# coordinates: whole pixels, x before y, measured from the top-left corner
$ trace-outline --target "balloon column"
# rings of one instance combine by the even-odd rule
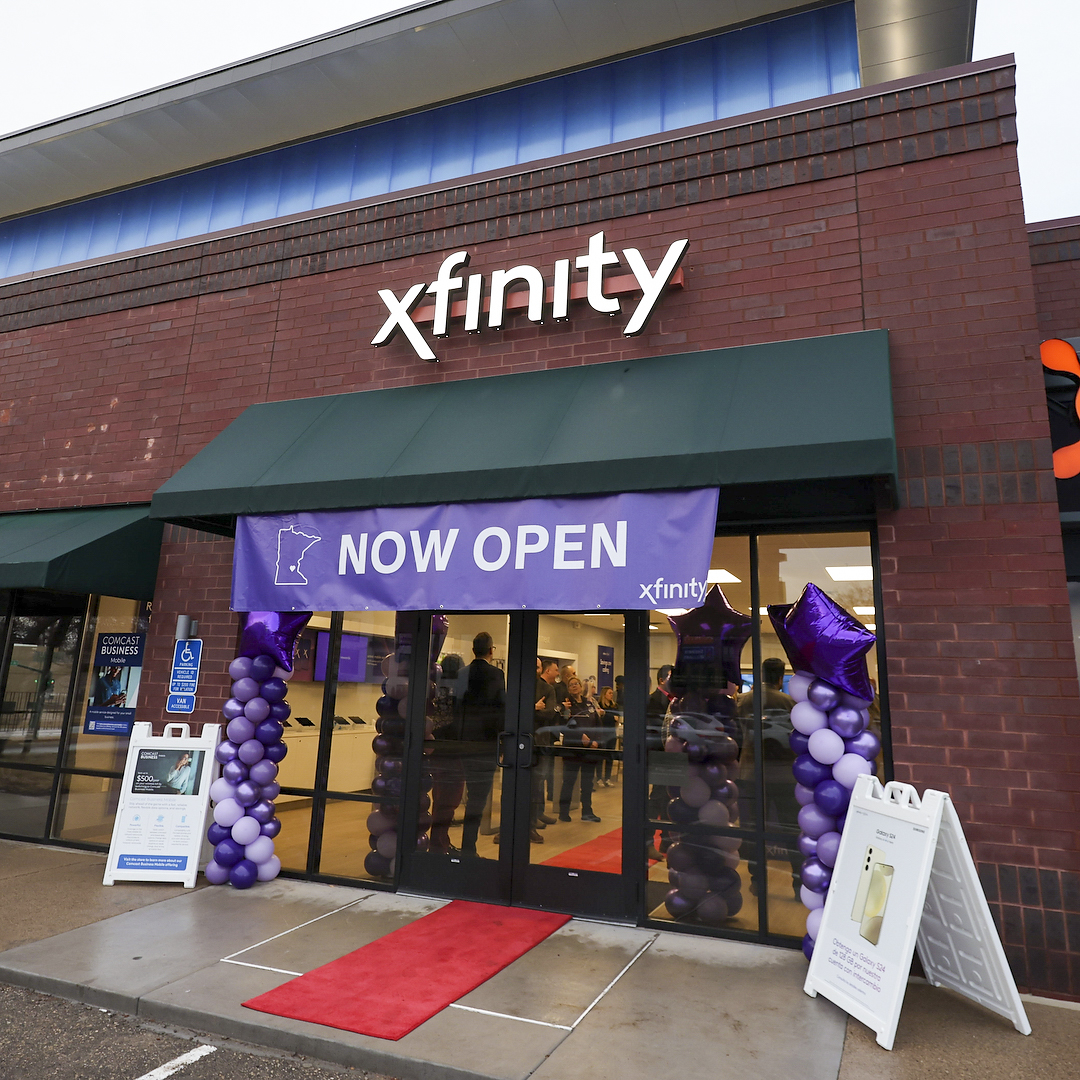
[[[666,752],[686,756],[685,779],[682,785],[670,787],[667,814],[673,825],[690,827],[669,833],[673,842],[665,854],[671,888],[665,898],[665,906],[674,919],[716,926],[739,913],[743,903],[738,869],[741,840],[715,831],[737,823],[739,790],[735,781],[739,751],[734,695],[741,682],[740,655],[753,627],[751,618],[733,609],[721,590],[714,586],[700,607],[669,619],[677,638],[678,652],[670,686],[677,696],[671,702],[664,746]]]
[[[229,883],[244,890],[258,881],[270,881],[278,875],[282,864],[274,852],[274,840],[282,826],[275,814],[274,801],[281,789],[277,782],[278,764],[286,755],[282,722],[291,712],[286,700],[287,682],[292,676],[295,639],[311,617],[312,612],[252,612],[245,615],[239,655],[229,664],[233,693],[221,710],[227,722],[226,739],[219,744],[215,753],[223,773],[210,787],[214,820],[206,834],[215,851],[204,871],[208,881],[215,885]]]
[[[797,702],[792,710],[790,744],[797,756],[793,764],[800,833],[798,844],[802,856],[800,899],[809,910],[802,950],[809,957],[812,953],[837,855],[851,792],[858,776],[874,772],[874,761],[881,750],[880,738],[869,728],[874,692],[867,669],[866,655],[876,640],[876,636],[811,582],[794,605],[769,605],[768,614],[796,674],[789,680],[788,693]]]
[[[383,694],[377,702],[376,736],[371,744],[375,755],[375,775],[371,786],[372,794],[385,800],[377,804],[367,820],[370,850],[364,861],[365,871],[374,878],[393,877],[399,841],[399,811],[404,769],[404,743],[407,721],[409,676],[413,647],[413,635],[407,627],[411,617],[399,615],[395,641],[395,652],[383,660]],[[428,710],[433,705],[438,671],[436,662],[447,632],[448,620],[443,614],[433,616],[429,667]],[[426,850],[429,841],[428,830],[431,824],[429,792],[433,783],[431,771],[425,767],[422,771],[416,846],[418,850]],[[432,738],[431,723],[428,719],[425,734],[426,740]]]

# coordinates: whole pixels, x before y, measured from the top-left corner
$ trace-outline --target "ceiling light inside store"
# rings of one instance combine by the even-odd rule
[[[759,607],[758,612],[760,616],[768,616],[768,607]]]
[[[852,609],[854,614],[862,616],[868,615],[872,617],[875,613],[875,608],[872,606],[856,606]]]
[[[872,632],[876,632],[876,624],[872,623],[865,624],[867,629]]]
[[[835,581],[873,581],[873,567],[868,565],[862,566],[826,566],[825,568],[830,577]]]
[[[680,616],[685,614],[691,609],[679,608],[673,608],[669,609],[653,609],[659,614],[667,616]]]
[[[651,631],[658,630],[660,629],[658,625],[654,624],[649,624],[649,630]]]
[[[712,569],[708,572],[707,579],[707,584],[728,583],[741,583],[741,579],[724,569]]]

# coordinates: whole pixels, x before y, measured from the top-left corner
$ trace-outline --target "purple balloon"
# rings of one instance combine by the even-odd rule
[[[226,763],[223,768],[222,775],[230,784],[236,785],[248,778],[249,772],[248,766],[243,763],[239,758],[236,758]]]
[[[697,906],[696,915],[705,925],[717,926],[722,924],[730,916],[729,907],[722,894],[716,893],[710,893]]]
[[[251,675],[257,682],[262,683],[272,678],[277,665],[273,657],[266,654],[262,654],[253,658]]]
[[[808,961],[811,960],[815,945],[814,941],[809,935],[805,935],[802,940],[801,946],[803,954]]]
[[[834,779],[829,779],[816,786],[814,794],[816,804],[824,813],[834,817],[846,811],[852,791]]]
[[[232,867],[229,873],[229,881],[236,889],[248,889],[258,880],[258,867],[252,862],[245,858]]]
[[[846,813],[837,817],[837,821],[836,830],[838,834],[843,832],[847,814]]]
[[[790,748],[797,756],[808,752],[809,737],[793,729],[788,738]]]
[[[672,889],[666,894],[664,902],[668,911],[674,919],[681,919],[686,917],[691,914],[694,905],[681,894],[678,889]]]
[[[671,799],[667,806],[667,814],[670,821],[679,824],[687,824],[694,822],[698,819],[698,812],[696,808],[691,807],[686,804],[679,798]]]
[[[281,740],[284,730],[282,725],[278,721],[270,719],[265,719],[257,725],[254,731],[254,737],[266,747]]]
[[[276,855],[272,855],[268,860],[258,866],[258,880],[263,881],[270,881],[277,877],[281,869],[281,864],[280,860]]]
[[[245,816],[232,827],[231,838],[242,847],[246,847],[261,835],[260,824],[249,816]]]
[[[259,685],[253,678],[248,677],[235,681],[232,686],[232,696],[242,702],[246,702],[258,695]]]
[[[261,799],[252,806],[248,808],[247,814],[252,817],[261,824],[266,824],[273,818],[275,809],[272,803],[265,799]]]
[[[244,703],[235,698],[229,698],[224,704],[222,708],[222,714],[228,722],[244,714]]]
[[[815,839],[825,833],[835,829],[835,818],[822,810],[813,803],[802,808],[798,814],[798,824],[803,833]]]
[[[816,941],[823,915],[823,909],[816,909],[808,913],[806,923],[806,935]]]
[[[288,748],[284,741],[279,742],[265,747],[265,757],[274,763],[278,763],[285,758],[288,752]]]
[[[277,764],[265,758],[256,762],[250,767],[248,775],[253,782],[259,785],[264,785],[272,782],[276,779],[278,772]]]
[[[816,760],[825,765],[832,765],[841,758],[846,751],[844,740],[834,731],[828,728],[824,728],[810,735],[808,741],[808,752]]]
[[[800,783],[796,783],[794,792],[795,798],[800,806],[808,805],[814,801],[814,789]]]
[[[230,677],[234,682],[251,676],[252,660],[247,657],[237,657],[231,662],[228,670]]]
[[[715,789],[723,785],[728,780],[728,773],[727,766],[718,762],[710,762],[703,767],[703,777],[710,787]]]
[[[291,715],[292,710],[286,701],[280,701],[271,703],[269,717],[280,722],[288,719]]]
[[[244,714],[247,719],[257,724],[262,721],[265,721],[270,712],[270,703],[260,695],[249,700],[244,707]]]
[[[834,732],[844,738],[853,738],[864,730],[866,726],[866,721],[862,712],[847,706],[838,706],[829,715],[829,725]]]
[[[240,760],[249,765],[253,764],[262,758],[265,752],[265,748],[263,744],[256,739],[252,738],[247,740],[240,745],[238,752],[238,756]]]
[[[861,710],[866,709],[872,704],[873,697],[867,698],[858,697],[849,693],[843,692],[840,696],[840,703],[844,705],[856,708]]]
[[[259,611],[247,613],[244,617],[240,649],[241,654],[255,659],[267,654],[280,667],[287,671],[292,671],[296,638],[306,625],[313,612],[283,612]],[[269,678],[273,671],[272,667],[265,677]]]
[[[279,678],[274,677],[269,679],[261,684],[260,693],[268,702],[275,703],[283,700],[287,694],[288,686],[286,682]]]
[[[832,875],[832,871],[821,863],[818,857],[812,856],[804,861],[800,874],[802,884],[812,892],[823,894],[828,890]]]
[[[733,918],[739,913],[743,905],[743,897],[741,893],[738,889],[723,892],[723,896],[728,909],[728,918]]]
[[[846,752],[857,754],[871,761],[877,757],[881,750],[881,742],[878,736],[871,730],[867,728],[853,738],[846,740]]]
[[[390,876],[390,861],[376,851],[371,851],[366,857],[364,861],[364,868],[367,873],[373,877],[385,877]]]
[[[207,881],[213,885],[221,885],[227,883],[229,871],[228,868],[222,866],[212,859],[204,869],[204,875]]]
[[[804,907],[812,910],[823,907],[825,902],[825,898],[823,894],[814,892],[806,888],[805,885],[800,885],[800,900]]]
[[[273,817],[269,821],[262,823],[260,832],[264,835],[274,838],[280,833],[281,827],[280,819]]]
[[[236,797],[236,787],[223,776],[215,780],[210,786],[209,792],[211,800],[217,802]]]
[[[261,865],[270,859],[274,854],[274,841],[269,837],[260,835],[244,849],[244,857],[257,865]]]
[[[214,859],[221,867],[232,867],[244,857],[244,848],[230,837],[217,844],[214,851]]]
[[[215,757],[218,762],[224,764],[236,758],[238,751],[238,746],[230,740],[226,739],[219,743],[215,750]]]
[[[215,846],[220,843],[231,835],[230,830],[214,822],[212,822],[207,831],[207,839],[211,845]]]
[[[832,774],[834,778],[847,788],[853,788],[859,775],[869,774],[873,772],[873,765],[862,756],[852,753],[847,753],[832,768]]]
[[[683,652],[688,638],[693,638],[695,642],[712,641],[710,656],[716,656],[709,663],[709,678],[715,678],[712,667],[718,663],[720,671],[715,673],[726,683],[741,684],[741,657],[744,645],[752,634],[753,622],[751,617],[733,609],[719,587],[714,585],[706,595],[701,605],[679,616],[668,616],[675,634],[679,651],[677,672],[684,670],[688,662]]]
[[[280,786],[275,780],[261,786],[261,798],[272,802],[280,793]]]
[[[234,799],[223,800],[215,806],[213,812],[214,821],[223,827],[230,828],[245,814],[244,808]]]
[[[261,789],[260,785],[254,783],[249,779],[241,782],[236,788],[236,801],[241,805],[247,807],[252,805],[260,799],[261,795]]]
[[[233,719],[228,725],[226,731],[229,739],[238,746],[244,742],[254,737],[255,726],[250,720],[243,716]]]
[[[672,869],[678,871],[691,871],[695,865],[694,850],[688,845],[684,843],[676,843],[671,845],[666,854],[667,865]]]
[[[807,698],[815,706],[826,713],[836,707],[839,702],[839,691],[829,683],[819,678],[814,680],[808,689]]]
[[[795,779],[804,786],[813,788],[819,783],[832,776],[832,769],[828,766],[821,764],[807,753],[796,758],[792,768]]]
[[[841,839],[840,831],[826,833],[818,838],[816,855],[823,864],[829,868],[835,865]]]
[[[808,736],[815,731],[828,726],[828,715],[808,701],[795,704],[790,713],[790,718],[794,729]]]
[[[798,850],[805,858],[817,854],[820,838],[816,839],[801,833],[798,839]]]

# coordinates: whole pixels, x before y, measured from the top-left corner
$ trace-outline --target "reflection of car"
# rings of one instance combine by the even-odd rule
[[[763,756],[767,759],[785,758],[789,759],[793,756],[789,742],[789,737],[793,729],[790,717],[790,711],[786,709],[768,709],[763,712],[762,721],[762,736]]]

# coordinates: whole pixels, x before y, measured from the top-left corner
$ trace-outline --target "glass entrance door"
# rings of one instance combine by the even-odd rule
[[[416,846],[402,854],[402,886],[452,896],[626,919],[634,914],[632,875],[623,875],[624,848],[630,841],[622,827],[628,788],[624,766],[626,731],[623,706],[626,662],[626,629],[622,614],[442,613],[433,617],[428,655],[431,679],[424,709],[415,702],[409,713],[413,732],[407,789],[416,792],[405,821],[415,814]]]

